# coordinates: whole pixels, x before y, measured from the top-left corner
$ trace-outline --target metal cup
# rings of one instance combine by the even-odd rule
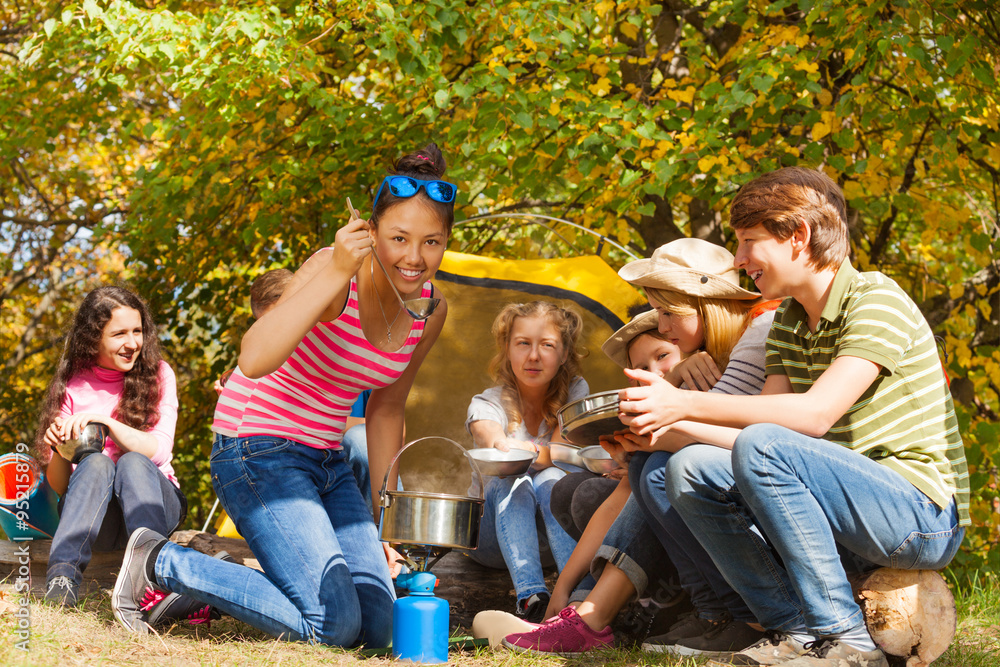
[[[63,458],[75,465],[80,463],[85,457],[103,450],[105,441],[109,434],[109,429],[107,425],[97,422],[89,422],[82,430],[79,437],[67,439],[55,448]]]

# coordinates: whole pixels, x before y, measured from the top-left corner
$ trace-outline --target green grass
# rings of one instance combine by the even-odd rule
[[[276,641],[249,626],[228,618],[213,623],[210,632],[199,626],[175,626],[165,630],[158,636],[132,636],[114,621],[110,609],[109,590],[89,595],[77,609],[59,610],[32,601],[30,650],[26,653],[15,648],[17,598],[10,585],[0,585],[0,665],[34,666],[95,665],[224,665],[277,664],[291,666],[356,664],[374,667],[396,663],[385,657],[364,657],[360,652]],[[988,584],[972,583],[962,588],[956,596],[959,621],[957,634],[948,651],[934,662],[935,667],[1000,667],[1000,584],[993,578]],[[572,658],[543,658],[484,648],[451,652],[450,664],[460,667],[522,667],[554,665],[581,667],[640,665],[660,665],[668,667],[694,667],[706,661],[684,660],[632,650],[617,650],[594,653]]]

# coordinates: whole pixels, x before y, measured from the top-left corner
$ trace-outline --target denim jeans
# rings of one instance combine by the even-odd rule
[[[511,477],[492,477],[486,482],[484,512],[480,527],[478,549],[468,552],[476,561],[488,567],[501,568],[506,567],[510,573],[518,600],[526,599],[536,594],[548,591],[544,580],[539,530],[536,526],[536,514],[540,511],[548,546],[560,572],[577,544],[559,524],[552,514],[550,503],[551,488],[566,473],[554,466],[542,470]]]
[[[756,618],[743,600],[730,586],[676,510],[670,506],[665,485],[665,467],[673,454],[667,452],[633,454],[629,473],[634,495],[646,519],[676,570],[682,589],[687,592],[698,615],[707,620],[723,620],[727,615],[740,622],[755,622]],[[729,450],[713,447],[718,455],[728,457]]]
[[[345,460],[352,470],[362,496],[371,513],[372,508],[369,465],[367,447],[366,424],[358,424],[346,430],[343,436],[341,443],[344,452]]]
[[[551,493],[550,505],[553,515],[566,532],[575,540],[579,541],[593,515],[618,486],[619,482],[590,472],[574,472],[566,475],[556,482]]]
[[[70,475],[67,490],[61,501],[60,521],[52,541],[47,572],[47,581],[59,576],[67,576],[78,585],[94,551],[110,551],[124,547],[132,531],[145,527],[168,536],[182,520],[186,504],[181,493],[145,455],[134,452],[125,452],[116,463],[110,457],[97,453],[85,457]]]
[[[155,564],[156,582],[169,591],[190,595],[278,638],[342,646],[384,647],[390,642],[394,590],[372,515],[366,507],[355,478],[341,451],[316,449],[279,437],[260,436],[233,438],[217,435],[210,462],[215,492],[263,568],[264,573],[169,543],[162,547]]]
[[[687,446],[668,460],[666,471],[670,499],[735,590],[739,592],[760,621],[767,629],[786,630],[804,623],[815,635],[832,635],[850,630],[863,624],[862,612],[853,597],[843,559],[844,551],[852,555],[851,561],[863,568],[940,569],[956,554],[965,532],[959,525],[955,505],[942,509],[894,470],[847,448],[770,424],[759,424],[745,428],[737,439],[731,457],[714,455],[706,445]]]

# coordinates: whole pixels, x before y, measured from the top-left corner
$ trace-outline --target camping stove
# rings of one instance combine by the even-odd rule
[[[401,558],[397,561],[404,565],[412,572],[427,572],[451,551],[451,547],[443,547],[435,545],[402,544],[395,547]]]

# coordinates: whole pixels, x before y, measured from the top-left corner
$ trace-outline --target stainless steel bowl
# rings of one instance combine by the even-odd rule
[[[618,389],[589,395],[565,405],[557,413],[563,438],[572,443],[583,447],[599,445],[599,438],[627,428],[618,418],[619,406]]]
[[[59,444],[55,448],[63,458],[73,464],[78,464],[82,459],[91,454],[103,451],[106,439],[109,435],[109,427],[103,423],[95,422],[89,422],[84,426],[78,438],[70,438]]]
[[[620,468],[619,464],[614,460],[606,450],[599,446],[590,446],[580,450],[580,455],[586,468],[591,472],[598,474],[604,474],[612,472]]]
[[[550,443],[549,446],[551,459],[554,466],[567,472],[581,472],[586,470],[585,464],[580,454],[581,448],[574,445],[563,443]]]
[[[527,471],[537,457],[536,453],[518,449],[511,449],[507,453],[494,448],[480,448],[468,450],[468,454],[483,476],[512,476],[522,474]]]

